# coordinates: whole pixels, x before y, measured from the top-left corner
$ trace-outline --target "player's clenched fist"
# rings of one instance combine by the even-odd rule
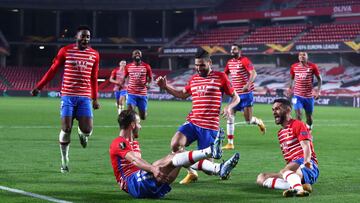
[[[156,80],[157,85],[161,88],[164,89],[166,88],[167,84],[166,76],[162,77],[163,76],[159,76]]]

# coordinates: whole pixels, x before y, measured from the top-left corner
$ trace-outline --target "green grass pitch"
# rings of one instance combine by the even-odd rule
[[[318,182],[313,186],[314,190],[310,197],[298,199],[286,199],[281,196],[282,192],[258,187],[254,182],[258,173],[276,171],[282,168],[284,164],[276,136],[279,127],[274,124],[270,105],[255,105],[254,115],[263,119],[267,127],[267,134],[262,136],[256,126],[248,126],[241,123],[236,126],[235,149],[241,153],[240,162],[233,172],[230,180],[222,181],[217,177],[200,174],[198,182],[185,186],[177,183],[186,173],[182,170],[179,177],[172,185],[172,191],[162,200],[134,200],[127,194],[119,190],[115,180],[109,160],[108,149],[111,140],[118,135],[114,100],[100,100],[102,108],[94,112],[94,131],[87,148],[81,149],[75,127],[73,129],[70,153],[70,174],[60,174],[60,155],[58,143],[58,136],[60,127],[59,108],[60,103],[59,99],[36,98],[16,98],[2,97],[0,101],[0,185],[74,202],[151,202],[155,201],[170,202],[307,202],[360,202],[360,146],[360,109],[340,107],[315,107],[313,132],[315,149],[319,160],[320,176]],[[177,129],[185,120],[187,114],[191,108],[191,102],[184,102],[150,101],[148,119],[142,123],[143,128],[140,132],[140,141],[143,157],[151,163],[170,152],[170,140]],[[0,190],[0,202],[45,202],[42,200]],[[224,158],[229,158],[234,151],[224,151]],[[242,116],[239,112],[236,117],[236,122],[244,121]],[[227,127],[222,119],[222,127]],[[193,144],[192,149],[197,145]]]

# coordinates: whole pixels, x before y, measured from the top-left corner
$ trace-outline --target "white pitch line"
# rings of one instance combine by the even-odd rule
[[[325,127],[332,126],[336,127],[349,126],[360,126],[357,122],[347,123],[340,123],[343,121],[337,120],[329,120],[325,122],[323,120],[319,122],[314,122],[315,126],[327,126]],[[0,129],[55,129],[53,128],[57,129],[61,126],[41,126],[43,125],[38,126],[34,125],[35,126],[10,126],[0,125]],[[177,125],[142,125],[143,128],[174,128],[181,126],[181,124]],[[94,128],[118,128],[118,125],[95,125]],[[240,122],[234,123],[236,125],[240,125],[245,126],[249,125],[245,122],[244,121]],[[263,121],[266,123],[275,125],[274,121],[272,120],[268,120],[270,121]],[[74,127],[76,127],[75,124]]]
[[[51,202],[60,203],[73,203],[71,202],[54,198],[47,196],[37,194],[29,192],[28,192],[21,190],[11,188],[3,186],[0,186],[0,190],[2,190],[19,194],[36,198],[46,200]]]

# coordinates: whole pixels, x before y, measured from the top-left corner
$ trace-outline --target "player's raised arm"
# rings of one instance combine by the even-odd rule
[[[161,88],[165,90],[170,94],[178,98],[184,99],[190,96],[190,94],[187,90],[186,92],[186,88],[181,90],[175,88],[168,84],[167,81],[166,76],[162,77],[163,76],[159,76],[156,80],[157,85]]]
[[[37,96],[42,88],[50,81],[53,79],[56,73],[60,67],[64,65],[65,59],[65,52],[64,48],[61,48],[58,53],[56,57],[54,59],[52,64],[50,68],[47,72],[38,83],[37,83],[35,88],[30,92],[32,96]]]

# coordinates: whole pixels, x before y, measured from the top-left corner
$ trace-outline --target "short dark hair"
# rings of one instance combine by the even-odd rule
[[[277,98],[279,99],[275,99],[273,103],[273,104],[276,103],[281,103],[281,104],[286,106],[292,108],[291,102],[287,99],[283,98]]]
[[[86,25],[80,25],[79,27],[78,25],[77,32],[78,32],[82,30],[87,30],[91,32],[90,28]]]
[[[232,43],[232,46],[236,46],[241,50],[242,49],[242,45],[234,43],[233,45]]]
[[[203,49],[199,49],[195,55],[195,58],[198,59],[203,59],[210,60],[210,55],[207,51]]]
[[[118,117],[118,122],[121,130],[122,129],[127,129],[130,125],[131,123],[136,121],[136,112],[133,110],[125,110],[121,111],[121,112]]]

